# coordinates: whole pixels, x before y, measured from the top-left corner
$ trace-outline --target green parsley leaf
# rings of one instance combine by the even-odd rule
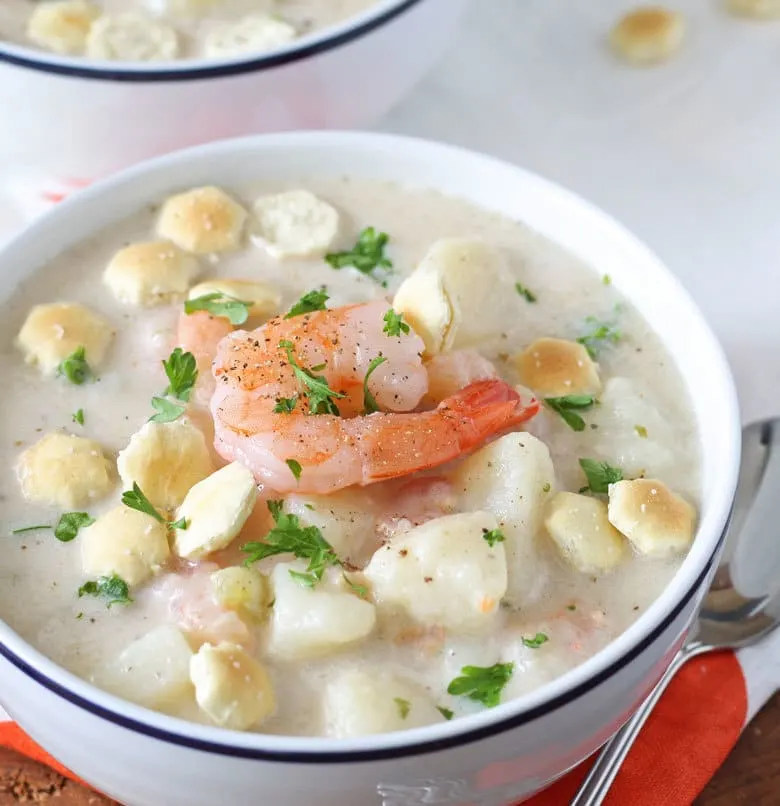
[[[301,527],[299,517],[282,512],[283,501],[268,501],[267,505],[276,523],[263,540],[251,542],[242,545],[240,550],[249,555],[244,564],[248,566],[269,557],[281,554],[292,553],[295,557],[310,560],[306,571],[317,581],[321,580],[326,568],[330,566],[341,566],[340,560],[330,545],[323,537],[319,529],[315,526]]]
[[[80,528],[89,526],[96,521],[86,512],[71,512],[69,513],[64,513],[60,518],[54,529],[54,534],[56,538],[62,542],[70,542],[76,537]]]
[[[498,542],[504,542],[505,538],[503,532],[499,529],[489,530],[483,529],[483,537],[491,548]]]
[[[585,422],[582,418],[575,410],[586,410],[592,407],[595,402],[595,397],[588,395],[569,395],[567,396],[544,399],[544,403],[552,410],[559,414],[564,421],[574,430],[579,432],[584,430],[585,426]]]
[[[549,637],[543,633],[539,632],[532,638],[528,638],[522,637],[522,642],[525,647],[533,649],[538,649],[545,643],[549,641]]]
[[[167,360],[163,360],[162,364],[169,382],[164,394],[173,396],[181,401],[188,402],[193,388],[197,380],[198,372],[195,358],[192,353],[182,351],[181,347],[176,347]]]
[[[11,530],[10,535],[18,534],[52,528],[50,524],[40,524]]]
[[[152,406],[156,413],[149,418],[149,422],[162,423],[172,422],[182,415],[186,409],[185,405],[178,404],[170,401],[162,397],[154,396],[151,401]]]
[[[289,572],[291,578],[302,586],[310,589],[314,588],[319,580],[313,573],[302,573],[290,569]]]
[[[398,709],[399,714],[402,719],[406,719],[409,713],[411,708],[411,704],[408,700],[398,697],[393,697],[394,701]]]
[[[449,695],[464,696],[470,699],[481,703],[487,707],[494,707],[499,704],[501,691],[511,678],[514,670],[514,663],[498,663],[490,667],[465,666],[461,670],[461,675],[453,679],[447,689]]]
[[[581,493],[587,491],[598,494],[607,494],[609,489],[609,485],[623,480],[623,473],[621,469],[613,466],[606,462],[599,462],[595,460],[586,458],[580,458],[579,464],[587,479],[588,485],[580,490]]]
[[[639,437],[645,439],[648,437],[648,433],[647,428],[641,425],[635,425],[634,428],[635,431]]]
[[[87,380],[92,377],[92,372],[86,360],[85,353],[85,347],[80,346],[72,353],[60,363],[57,372],[58,375],[63,375],[72,383],[76,385],[81,385]]]
[[[136,482],[134,482],[132,490],[123,492],[121,500],[124,505],[130,508],[149,515],[159,522],[165,524],[166,522],[165,518],[157,511],[149,500],[144,494]]]
[[[293,353],[294,346],[289,340],[283,340],[278,343],[280,348],[285,350],[288,360],[299,383],[305,388],[309,403],[309,413],[314,415],[329,414],[339,416],[339,411],[332,399],[345,398],[344,394],[336,392],[329,387],[324,377],[315,375],[309,370],[303,368],[297,363]]]
[[[585,347],[592,359],[596,359],[601,349],[607,344],[615,344],[620,340],[621,336],[620,331],[616,329],[613,323],[601,322],[595,317],[589,315],[585,321],[591,328],[590,332],[576,340]]]
[[[543,485],[542,490],[545,494],[546,493],[550,492],[551,488],[551,483],[547,482]]]
[[[518,281],[515,285],[516,292],[521,296],[525,298],[527,302],[532,303],[538,302],[536,295],[527,288],[520,283]]]
[[[128,604],[134,601],[129,595],[129,588],[127,583],[123,579],[116,575],[109,576],[101,576],[94,580],[88,581],[78,589],[79,599],[85,595],[98,597],[106,599],[108,608],[115,604]]]
[[[326,303],[330,296],[323,289],[310,291],[303,295],[298,302],[294,304],[284,318],[288,319],[316,311],[326,310]]]
[[[288,459],[284,461],[288,467],[297,481],[299,481],[301,476],[302,468],[299,462],[293,459]]]
[[[355,583],[344,574],[343,575],[343,579],[347,584],[360,598],[364,599],[368,599],[368,587]]]
[[[397,314],[391,307],[382,318],[385,324],[382,332],[391,337],[400,337],[401,334],[410,334],[410,325],[403,321],[403,313]]]
[[[611,285],[612,279],[611,281],[611,276],[608,274],[604,274],[602,277],[602,284],[605,285]]]
[[[383,232],[377,232],[374,227],[367,227],[361,231],[354,247],[348,251],[325,254],[325,260],[333,269],[340,269],[347,266],[351,266],[386,287],[387,283],[386,275],[392,273],[392,263],[384,254],[384,248],[389,240],[389,236]],[[377,275],[376,270],[381,270]]]
[[[168,526],[173,529],[182,530],[186,530],[189,526],[190,522],[186,518],[182,518],[178,520],[168,523]]]
[[[84,413],[83,409],[78,409],[72,416],[72,421],[80,425],[84,425]]]
[[[185,313],[189,315],[199,311],[204,311],[214,316],[226,318],[234,325],[240,325],[247,321],[249,315],[249,311],[254,303],[250,301],[243,301],[219,292],[212,292],[185,302],[184,307]]]
[[[368,381],[371,375],[379,365],[387,361],[387,358],[380,354],[371,361],[369,365],[363,382],[364,396],[364,408],[366,413],[371,413],[379,411],[379,407],[373,395],[370,391],[368,385]]]
[[[444,718],[448,721],[452,720],[454,716],[454,712],[446,707],[436,706],[438,711],[441,713]]]
[[[567,610],[573,612],[577,609],[575,604],[571,604],[567,605]]]
[[[278,399],[273,409],[273,413],[288,414],[293,412],[298,400],[298,396],[297,394],[290,398],[282,398]]]

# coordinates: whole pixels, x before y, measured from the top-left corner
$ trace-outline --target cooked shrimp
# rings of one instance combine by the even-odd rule
[[[220,341],[235,329],[227,318],[214,316],[202,310],[191,314],[181,313],[178,322],[176,340],[176,345],[186,352],[192,353],[196,360],[198,371],[198,379],[196,384],[194,398],[197,403],[207,405],[214,391],[215,383],[211,368]]]
[[[288,320],[275,319],[251,333],[237,331],[220,343],[214,365],[217,388],[210,406],[215,420],[216,450],[229,461],[240,461],[253,471],[257,480],[279,493],[298,492],[325,493],[356,484],[365,485],[439,466],[479,446],[487,439],[534,416],[540,407],[535,399],[524,405],[515,391],[500,379],[477,382],[442,401],[435,410],[409,414],[427,391],[427,374],[420,358],[424,343],[413,333],[390,338],[381,331],[388,304],[378,301],[314,313]],[[300,368],[306,369],[310,378],[317,371],[335,394],[339,412],[307,416],[312,400],[307,388],[301,388]],[[367,386],[380,407],[391,411],[362,415],[363,387],[367,369],[380,352],[387,359],[371,376]],[[278,405],[283,399],[295,403],[291,411],[280,411]],[[288,464],[291,460],[302,467],[297,481]]]

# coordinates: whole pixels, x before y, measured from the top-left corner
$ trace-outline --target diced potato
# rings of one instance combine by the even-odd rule
[[[131,489],[136,482],[153,505],[164,510],[170,510],[180,505],[191,487],[211,474],[213,467],[212,457],[202,432],[185,418],[166,423],[148,422],[132,436],[128,445],[118,456],[117,466],[125,490]]]
[[[257,487],[251,471],[237,461],[223,467],[196,484],[189,490],[177,512],[177,520],[185,520],[188,528],[175,530],[174,544],[177,555],[190,559],[196,559],[228,546],[240,531],[253,509],[257,496]]]
[[[564,560],[582,573],[595,574],[611,571],[625,558],[627,546],[622,536],[608,521],[606,504],[592,497],[568,492],[558,492],[549,500],[545,516],[545,527]]]
[[[364,570],[379,608],[400,608],[419,623],[430,626],[439,625],[451,631],[474,632],[483,629],[496,614],[507,587],[507,569],[502,533],[497,536],[498,522],[489,512],[469,512],[436,518],[393,538],[378,550]]]
[[[82,567],[85,574],[90,577],[118,575],[131,586],[145,581],[160,570],[170,554],[165,526],[147,514],[119,505],[101,516],[92,524],[82,530],[79,539],[81,546]]]
[[[330,678],[326,686],[324,696],[325,731],[327,735],[336,738],[349,738],[409,729],[442,722],[444,718],[428,695],[418,687],[380,669],[345,669]]]
[[[475,452],[456,467],[451,480],[460,500],[460,508],[466,510],[486,510],[495,516],[506,538],[504,545],[508,572],[507,599],[517,606],[528,603],[539,597],[545,589],[547,580],[547,568],[541,555],[538,537],[542,526],[544,507],[549,496],[555,489],[555,475],[549,451],[544,443],[527,433],[520,432],[506,435]]]
[[[304,659],[331,654],[368,636],[374,629],[376,618],[374,605],[349,592],[341,591],[324,579],[313,588],[305,587],[293,578],[289,572],[306,573],[307,563],[300,561],[290,563],[277,563],[271,574],[273,604],[269,632],[268,651],[270,655],[286,660]]]
[[[240,566],[233,566],[214,571],[211,575],[211,579],[213,594],[217,604],[227,609],[235,611],[242,615],[250,617],[257,621],[265,620],[269,614],[270,593],[267,577],[251,568]]]
[[[609,520],[616,529],[626,536],[640,554],[653,557],[669,557],[687,550],[693,541],[696,516],[695,508],[673,492],[661,481],[654,479],[637,479],[629,481],[621,481],[610,485],[608,510]]]
[[[17,344],[24,353],[26,362],[36,366],[45,374],[57,373],[61,363],[82,347],[85,359],[91,370],[97,368],[103,361],[114,336],[114,331],[108,322],[82,305],[74,303],[54,303],[34,306],[30,311],[17,337]]]
[[[447,238],[435,241],[415,270],[400,286],[393,301],[394,309],[403,314],[419,336],[424,340],[426,353],[431,356],[454,349],[474,346],[496,335],[497,322],[513,321],[512,305],[516,298],[511,275],[499,251],[480,240],[461,238]]]
[[[21,454],[16,468],[23,495],[29,500],[66,509],[81,507],[103,498],[115,484],[115,479],[110,461],[105,457],[101,445],[93,440],[57,432],[51,432]]]
[[[541,397],[556,397],[576,394],[589,395],[597,395],[602,389],[596,366],[584,346],[576,342],[551,338],[541,338],[533,342],[521,353],[515,356],[514,362],[522,383]]]
[[[160,236],[168,239],[186,251],[198,254],[215,253],[235,250],[241,246],[243,229],[247,216],[246,211],[218,187],[209,186],[194,189],[168,198],[163,205],[157,224],[157,231]]]
[[[275,287],[269,284],[257,281],[230,279],[219,279],[215,278],[201,282],[190,290],[188,296],[190,300],[210,294],[218,293],[251,304],[249,311],[249,317],[270,317],[278,312],[281,301],[281,295]]]
[[[170,625],[164,625],[153,630],[132,643],[113,661],[99,671],[95,677],[97,683],[111,692],[132,702],[152,709],[171,712],[192,701],[194,692],[190,678],[190,663],[193,653],[186,639],[180,630]]]
[[[197,259],[166,240],[131,244],[122,248],[112,257],[103,275],[103,279],[118,300],[135,306],[148,307],[168,303],[185,295],[200,269]]]
[[[216,645],[204,644],[190,660],[190,677],[195,688],[195,695],[199,706],[217,725],[234,730],[246,730],[259,724],[276,710],[275,696],[271,680],[265,668],[238,645],[225,642]]]

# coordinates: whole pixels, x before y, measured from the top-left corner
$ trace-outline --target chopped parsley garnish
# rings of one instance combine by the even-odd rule
[[[454,716],[454,712],[446,707],[436,706],[438,711],[441,713],[444,718],[448,721],[452,720]]]
[[[200,311],[204,311],[214,316],[226,318],[234,325],[243,324],[248,318],[253,302],[240,300],[220,292],[212,292],[185,302],[184,309],[187,315]]]
[[[298,396],[297,394],[290,398],[282,398],[278,399],[273,409],[273,413],[285,414],[289,414],[293,412],[296,406],[298,400]]]
[[[521,296],[524,297],[527,302],[532,303],[537,301],[536,295],[527,288],[520,283],[518,281],[515,285],[516,292]]]
[[[567,610],[573,612],[577,609],[575,604],[571,604],[567,605]]]
[[[300,463],[293,459],[288,459],[284,461],[288,467],[295,478],[297,483],[300,479],[301,474],[302,470],[302,467]]]
[[[384,287],[387,286],[386,275],[392,273],[392,263],[384,254],[384,248],[389,240],[389,236],[383,232],[377,232],[374,227],[367,227],[360,232],[356,243],[352,250],[326,254],[325,259],[330,266],[335,269],[351,266],[363,274],[369,276]],[[378,270],[381,270],[379,274],[374,273]]]
[[[84,425],[84,413],[83,409],[78,409],[72,416],[72,421],[80,425]]]
[[[586,410],[592,407],[595,402],[595,397],[588,395],[569,395],[561,397],[547,398],[543,401],[550,409],[554,411],[575,431],[583,431],[585,427],[585,423],[581,416],[577,413],[577,410]]]
[[[105,576],[101,576],[94,580],[88,581],[78,589],[78,594],[79,598],[88,595],[106,599],[109,608],[115,604],[128,604],[134,601],[129,595],[129,588],[127,583],[122,579],[115,575],[109,577]]]
[[[33,531],[37,531],[51,528],[51,524],[40,524],[26,527],[22,527],[17,529],[11,530],[12,535],[16,534],[20,534]]]
[[[402,719],[406,719],[409,713],[411,708],[411,704],[408,700],[398,697],[393,697],[394,701],[398,709],[399,714]]]
[[[84,346],[80,346],[59,364],[57,375],[63,375],[72,383],[76,385],[81,385],[87,380],[92,377],[92,372],[86,360]]]
[[[483,528],[483,538],[488,543],[491,548],[497,543],[504,542],[505,538],[503,533],[500,529],[488,530]]]
[[[162,364],[169,382],[164,394],[172,396],[184,402],[188,402],[193,388],[197,380],[198,372],[195,358],[192,353],[182,351],[181,347],[176,347],[167,360],[163,360]]]
[[[621,336],[620,331],[615,328],[614,324],[599,321],[596,317],[590,316],[584,320],[591,328],[589,333],[577,339],[577,342],[584,346],[592,359],[596,359],[601,348],[609,343],[614,344],[620,340]]]
[[[634,425],[634,429],[638,436],[645,439],[648,437],[648,433],[647,428],[641,425]]]
[[[168,526],[171,528],[181,530],[186,530],[189,526],[189,522],[185,517],[173,522],[168,522]]]
[[[410,325],[403,321],[403,313],[397,314],[392,307],[386,313],[383,318],[385,325],[383,329],[383,333],[390,337],[400,337],[401,334],[410,334]]]
[[[76,537],[80,528],[89,526],[96,521],[86,512],[71,512],[62,514],[54,529],[54,534],[56,538],[62,542],[70,542]]]
[[[288,360],[299,383],[306,391],[309,403],[309,413],[314,415],[329,414],[339,416],[339,411],[333,399],[345,398],[344,394],[336,392],[329,387],[324,377],[315,375],[311,371],[301,367],[297,362],[293,354],[294,345],[288,340],[279,341],[279,347],[285,350]],[[323,365],[321,365],[314,369],[321,369]]]
[[[165,524],[166,522],[165,518],[157,511],[149,500],[144,494],[136,482],[134,482],[132,490],[123,492],[121,500],[124,505],[130,508],[146,514],[152,517],[159,522]]]
[[[499,704],[501,692],[512,676],[514,668],[514,662],[498,663],[490,667],[465,666],[461,670],[461,675],[452,680],[447,689],[449,695],[464,696],[470,699],[481,703],[487,707],[494,707]]]
[[[533,638],[522,637],[522,642],[525,647],[532,649],[538,649],[544,644],[549,641],[549,637],[545,634],[538,631]]]
[[[551,483],[547,482],[543,485],[542,489],[543,493],[547,493],[550,492],[551,488]]]
[[[288,319],[316,311],[326,310],[326,303],[330,296],[323,289],[310,291],[303,295],[298,302],[294,304],[284,318]]]
[[[291,553],[297,558],[310,560],[305,574],[290,570],[291,577],[301,584],[311,587],[322,579],[325,569],[330,566],[340,566],[341,562],[331,546],[323,537],[319,529],[314,526],[301,527],[299,517],[282,512],[283,502],[271,500],[266,503],[275,523],[263,541],[252,541],[241,546],[241,551],[249,555],[243,564],[247,566],[271,556]]]
[[[606,462],[599,462],[595,460],[587,458],[580,458],[579,464],[587,479],[588,485],[580,489],[579,493],[590,492],[598,494],[607,494],[609,489],[609,485],[623,480],[623,473],[621,469],[613,466]]]
[[[364,599],[368,599],[368,589],[366,586],[355,583],[344,574],[343,573],[343,578],[346,583],[360,598]]]
[[[602,277],[602,283],[605,285],[611,285],[612,279],[611,281],[611,276],[608,274],[604,274]]]
[[[368,381],[372,373],[383,363],[387,361],[386,357],[380,355],[371,360],[369,365],[363,382],[364,398],[364,408],[366,413],[371,413],[379,411],[379,407],[373,395],[370,391],[368,385]]]
[[[183,405],[179,404],[162,397],[156,396],[152,398],[151,404],[156,413],[149,418],[149,422],[162,423],[172,422],[182,415],[187,408]]]

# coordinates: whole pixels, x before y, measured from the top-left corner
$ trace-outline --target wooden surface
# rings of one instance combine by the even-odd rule
[[[744,803],[753,806],[778,806],[780,802],[780,695],[777,695],[764,709],[744,733],[738,745],[694,806],[739,806]],[[0,749],[0,806],[9,806],[22,803],[52,806],[112,806],[113,802],[81,788],[48,769],[6,750]]]

